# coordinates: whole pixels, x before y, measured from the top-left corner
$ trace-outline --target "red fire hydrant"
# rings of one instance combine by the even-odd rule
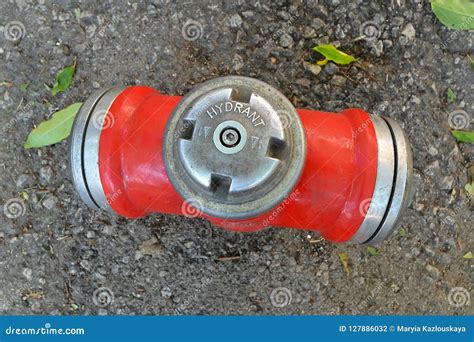
[[[372,116],[359,109],[349,109],[336,113],[294,108],[286,97],[266,83],[246,77],[231,76],[213,79],[196,87],[184,97],[164,95],[149,87],[141,86],[103,89],[95,93],[84,103],[75,121],[70,142],[70,168],[75,186],[83,200],[92,208],[105,209],[127,218],[138,218],[155,212],[206,218],[216,225],[227,229],[245,232],[254,231],[270,226],[289,227],[319,232],[326,239],[337,242],[377,243],[387,237],[397,224],[408,201],[412,177],[412,160],[410,146],[400,126],[390,118]]]

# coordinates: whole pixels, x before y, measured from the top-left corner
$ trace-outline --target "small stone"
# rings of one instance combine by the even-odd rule
[[[304,68],[309,71],[315,75],[317,75],[321,72],[322,68],[319,65],[307,62],[304,62],[303,65]]]
[[[95,89],[99,89],[100,88],[100,84],[96,81],[93,81],[92,83],[92,87]]]
[[[155,238],[151,239],[146,241],[141,244],[139,248],[139,251],[146,255],[156,256],[160,254],[162,251],[162,243]]]
[[[33,280],[32,279],[32,269],[28,268],[24,268],[22,272],[23,276],[29,281]]]
[[[426,254],[431,257],[435,256],[435,252],[431,249],[432,248],[428,246],[424,246],[423,249]]]
[[[144,257],[144,254],[140,251],[136,251],[135,254],[134,258],[136,262],[137,261],[138,261]]]
[[[378,57],[380,57],[383,53],[384,49],[384,45],[382,41],[378,40],[377,42],[372,45],[372,47],[374,54]]]
[[[400,287],[396,284],[391,284],[391,289],[394,293],[398,293],[400,291]]]
[[[49,195],[43,200],[42,204],[46,209],[50,210],[54,208],[55,207],[58,200],[55,196],[51,195]]]
[[[428,149],[428,153],[432,156],[434,156],[438,155],[439,152],[438,151],[434,146],[430,146]]]
[[[49,166],[42,166],[39,171],[40,181],[44,184],[49,184],[51,180],[53,172],[51,167]]]
[[[22,174],[17,178],[16,185],[17,189],[22,189],[24,188],[31,183],[31,178],[30,176],[26,174]]]
[[[80,266],[85,269],[85,270],[90,271],[91,267],[90,269],[90,264],[87,260],[83,260],[80,262]]]
[[[450,190],[453,188],[455,181],[454,177],[450,175],[450,176],[443,177],[439,183],[439,188],[442,190]]]
[[[433,279],[437,279],[439,278],[441,273],[439,269],[431,265],[426,265],[426,269],[429,273],[430,275]]]
[[[249,18],[253,16],[254,14],[254,12],[249,10],[250,11],[246,11],[242,12],[242,14],[245,18]]]
[[[244,65],[243,59],[240,55],[236,54],[235,54],[233,59],[232,62],[233,64],[233,68],[235,71],[239,71]]]
[[[92,24],[87,26],[86,25],[85,33],[87,38],[91,38],[95,35],[97,28],[98,27],[94,24]]]
[[[327,271],[323,271],[325,272],[322,272],[321,278],[321,282],[324,286],[328,286],[329,284],[329,272]]]
[[[97,51],[101,49],[102,49],[102,44],[100,40],[97,39],[93,41],[92,48],[93,51]]]
[[[335,85],[338,86],[343,86],[346,82],[346,78],[342,76],[338,75],[334,75],[336,76],[333,76],[330,82],[330,83]]]
[[[419,256],[421,252],[421,250],[417,247],[413,247],[411,251],[411,255],[415,257]]]
[[[281,35],[279,41],[280,46],[284,47],[285,48],[291,47],[294,43],[292,36],[287,33],[285,33]]]
[[[404,28],[401,33],[404,36],[408,39],[411,40],[415,38],[416,34],[416,33],[415,29],[411,23],[408,23]]]
[[[241,26],[243,22],[241,16],[237,14],[236,14],[229,16],[229,26],[233,28],[237,28]]]
[[[311,80],[310,80],[307,78],[300,78],[296,80],[295,83],[300,85],[306,88],[309,88],[311,84]]]
[[[440,165],[438,160],[435,161],[428,165],[424,171],[425,174],[432,177],[438,175],[438,174],[440,170]]]
[[[320,18],[316,18],[312,20],[311,25],[314,29],[318,30],[324,27],[325,26],[325,22],[321,19]]]
[[[337,65],[331,62],[324,67],[324,72],[327,74],[331,76],[336,74],[339,73],[339,69]]]
[[[316,30],[312,27],[306,26],[303,30],[303,37],[307,39],[314,38],[318,35],[317,34]]]
[[[95,232],[93,231],[87,231],[86,233],[86,237],[89,239],[93,239],[95,236]]]
[[[110,225],[107,225],[102,228],[103,235],[104,234],[110,236],[114,234],[115,230],[115,228],[114,227]]]
[[[161,290],[161,294],[163,298],[170,298],[172,296],[172,292],[170,288],[169,287],[165,287]]]

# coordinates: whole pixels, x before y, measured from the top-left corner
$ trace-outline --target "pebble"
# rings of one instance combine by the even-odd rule
[[[421,252],[420,249],[421,248],[415,247],[414,246],[411,250],[411,255],[415,257],[419,256]]]
[[[453,188],[455,181],[454,177],[450,175],[451,176],[447,176],[443,177],[439,183],[439,188],[442,190],[450,190]]]
[[[295,83],[300,85],[306,88],[309,88],[311,84],[311,80],[307,78],[299,78],[297,79],[296,79]]]
[[[236,71],[241,70],[244,65],[243,59],[240,55],[236,54],[235,54],[233,59],[232,61],[233,65],[233,69]]]
[[[42,205],[47,209],[49,210],[53,209],[58,201],[58,199],[53,195],[49,195],[42,201]]]
[[[32,269],[28,268],[24,268],[22,272],[23,276],[29,281],[32,281]]]
[[[407,38],[407,39],[412,40],[415,38],[416,34],[416,32],[414,26],[410,23],[408,23],[404,28],[401,33],[401,34]]]
[[[428,165],[424,171],[425,174],[429,176],[435,176],[439,173],[440,169],[440,165],[438,160],[435,161]]]
[[[164,298],[170,298],[172,296],[172,292],[170,288],[168,287],[164,287],[161,291],[161,296]]]
[[[429,273],[432,278],[437,279],[440,277],[441,273],[439,269],[434,266],[430,265],[426,265],[426,269]]]
[[[287,48],[292,46],[294,43],[292,36],[287,33],[285,33],[281,35],[279,41],[280,46]]]
[[[423,249],[426,254],[431,257],[435,256],[435,252],[431,249],[432,248],[428,246],[424,246]]]
[[[30,176],[26,174],[22,174],[17,178],[16,185],[17,189],[22,189],[26,187],[27,185],[31,184],[31,178]]]
[[[303,30],[303,37],[307,39],[314,38],[317,36],[317,32],[316,31],[313,27],[306,26]]]
[[[95,89],[99,89],[100,88],[100,84],[96,81],[93,81],[92,83],[92,87]]]
[[[428,150],[428,152],[431,156],[435,156],[438,155],[439,152],[438,151],[434,146],[430,146]]]
[[[325,22],[321,19],[320,18],[316,18],[312,20],[311,25],[314,29],[318,30],[324,27],[325,26]]]
[[[379,57],[383,54],[384,46],[383,42],[380,40],[378,40],[374,45],[373,43],[372,47],[374,54],[378,57]]]
[[[43,166],[40,170],[40,181],[45,184],[49,184],[50,180],[51,182],[51,178],[53,175],[53,168],[52,170],[51,166]]]
[[[338,86],[343,86],[346,82],[346,78],[342,76],[338,75],[334,75],[336,76],[333,76],[330,82],[330,83],[335,85]]]
[[[156,256],[160,254],[162,251],[162,244],[156,238],[152,238],[152,239],[145,241],[140,245],[139,250],[141,252],[146,255]]]
[[[321,72],[322,68],[319,65],[307,62],[303,62],[303,68],[309,71],[315,75],[317,75]]]
[[[229,26],[233,28],[237,28],[241,26],[243,22],[241,16],[237,14],[236,14],[229,16]]]
[[[337,65],[331,62],[329,62],[324,68],[325,73],[326,73],[331,76],[336,74],[340,71]]]

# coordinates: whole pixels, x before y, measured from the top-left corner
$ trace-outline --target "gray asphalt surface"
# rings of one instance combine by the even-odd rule
[[[466,55],[474,55],[472,32],[450,32],[436,20],[427,1],[351,1],[347,0],[293,1],[240,1],[178,2],[165,0],[145,1],[72,1],[18,0],[0,2],[0,84],[0,111],[0,204],[5,207],[10,199],[24,198],[19,217],[0,214],[0,314],[472,314],[473,262],[462,255],[473,250],[473,208],[464,189],[474,154],[473,145],[458,144],[449,132],[449,114],[460,109],[471,118],[474,111],[473,72]],[[402,124],[412,143],[417,193],[402,223],[405,234],[397,232],[379,248],[379,255],[371,256],[366,247],[323,242],[313,233],[287,229],[272,229],[250,234],[226,232],[203,220],[157,215],[133,221],[88,209],[75,193],[67,174],[67,142],[39,149],[25,150],[22,146],[31,128],[50,116],[49,102],[56,109],[87,98],[96,88],[108,85],[151,85],[164,93],[183,95],[199,82],[222,75],[243,75],[258,78],[280,89],[298,107],[336,111],[356,106],[373,113],[390,116]],[[311,65],[319,58],[311,49],[316,43],[336,43],[345,51],[358,57],[358,64],[349,68],[329,64],[321,70]],[[70,90],[53,97],[43,84],[52,85],[57,71],[73,62],[77,57],[78,68]],[[14,21],[20,22],[21,39],[9,41],[7,27]],[[375,31],[374,39],[357,39],[368,22]],[[349,257],[349,272],[345,272],[337,255],[346,251]],[[449,87],[456,93],[456,101],[448,103],[446,93]],[[19,88],[27,82],[26,92]]]

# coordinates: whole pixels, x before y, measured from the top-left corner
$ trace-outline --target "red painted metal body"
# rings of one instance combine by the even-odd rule
[[[307,153],[304,171],[296,187],[281,204],[268,212],[255,218],[235,221],[225,220],[201,215],[220,227],[238,231],[255,231],[269,226],[288,227],[320,232],[323,237],[331,241],[340,242],[349,240],[360,226],[364,218],[364,210],[359,210],[362,200],[372,197],[377,173],[377,144],[375,131],[368,113],[358,109],[349,109],[339,113],[332,113],[302,109],[298,113],[305,128],[307,141]],[[154,212],[181,215],[184,201],[173,187],[167,176],[162,156],[162,143],[167,121],[181,97],[164,95],[149,87],[136,86],[126,88],[114,101],[109,110],[111,127],[103,129],[100,139],[99,154],[99,166],[101,181],[110,206],[119,215],[132,218],[140,217]]]

